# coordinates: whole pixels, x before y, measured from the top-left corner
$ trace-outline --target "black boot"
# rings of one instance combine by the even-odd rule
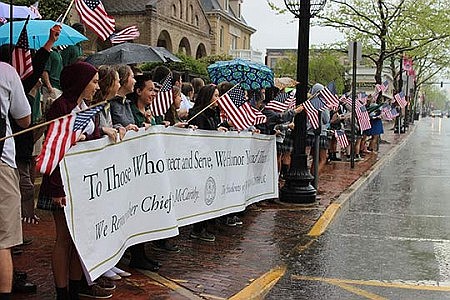
[[[147,258],[145,254],[144,242],[130,247],[130,252],[131,256],[129,264],[130,267],[140,269],[148,270],[154,272],[158,271],[159,269],[159,265],[157,262]]]
[[[59,300],[70,300],[69,293],[67,287],[63,288],[56,288],[56,299]]]

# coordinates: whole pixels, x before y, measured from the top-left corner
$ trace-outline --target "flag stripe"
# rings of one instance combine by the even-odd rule
[[[95,115],[104,108],[104,105],[99,105],[76,114],[74,113],[55,120],[50,124],[42,150],[37,159],[36,169],[43,174],[51,174],[67,152],[76,141],[81,134],[83,129],[86,127]]]
[[[100,0],[76,0],[75,2],[76,8],[78,12],[83,23],[99,36],[102,40],[106,40],[115,30],[115,19],[109,16],[106,12]],[[95,6],[93,9],[85,2],[88,1],[91,5]]]
[[[139,37],[140,33],[137,26],[133,25],[133,26],[128,27],[118,32],[113,34],[110,39],[113,44],[121,43],[129,40],[133,40]]]
[[[251,106],[245,98],[244,91],[239,87],[235,87],[220,97],[218,101],[220,107],[236,129],[241,130],[247,129],[248,127],[266,122],[267,120],[266,116],[256,109]]]
[[[169,109],[173,102],[172,81],[172,74],[168,74],[164,80],[162,84],[162,86],[160,90],[156,96],[155,99],[150,106],[152,111],[153,115],[158,116],[163,116]]]

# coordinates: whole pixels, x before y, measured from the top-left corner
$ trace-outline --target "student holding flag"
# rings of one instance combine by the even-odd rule
[[[52,211],[56,232],[56,239],[52,255],[52,263],[53,275],[56,289],[57,299],[78,299],[78,294],[111,296],[111,294],[98,286],[85,287],[84,291],[80,291],[83,274],[80,261],[68,229],[64,213],[64,207],[66,203],[66,197],[59,167],[57,164],[55,169],[48,173],[44,174],[38,198],[38,208]],[[88,63],[80,62],[64,68],[61,74],[61,80],[62,96],[55,100],[50,107],[47,113],[47,120],[56,119],[65,116],[71,117],[70,113],[76,113],[87,108],[85,100],[91,101],[95,93],[99,88],[98,81],[99,79],[97,69]],[[64,141],[70,135],[74,134],[77,141],[92,138],[99,133],[90,117],[86,117],[81,128],[72,134],[73,128],[68,128],[55,136],[55,140]],[[47,139],[43,151],[38,158],[38,166],[41,166],[41,170],[46,169],[45,164],[49,161],[47,157],[56,151],[46,151]]]

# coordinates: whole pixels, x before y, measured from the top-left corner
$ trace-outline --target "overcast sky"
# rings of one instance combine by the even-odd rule
[[[269,7],[266,0],[244,0],[242,6],[242,14],[248,25],[258,30],[252,35],[251,42],[251,47],[255,50],[265,51],[266,48],[297,48],[298,32],[298,20],[294,18],[290,12],[283,15],[278,15],[273,11]],[[317,44],[330,43],[343,40],[343,36],[338,32],[330,28],[326,28],[312,27],[310,31],[310,44]],[[271,0],[280,7],[284,7],[284,0]]]

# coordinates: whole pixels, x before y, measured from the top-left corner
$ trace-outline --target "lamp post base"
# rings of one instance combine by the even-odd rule
[[[284,186],[280,189],[280,201],[282,202],[300,204],[312,204],[316,202],[316,190],[310,183],[314,178],[308,170],[307,165],[307,154],[299,154],[292,158],[292,165],[286,177],[286,182]]]

